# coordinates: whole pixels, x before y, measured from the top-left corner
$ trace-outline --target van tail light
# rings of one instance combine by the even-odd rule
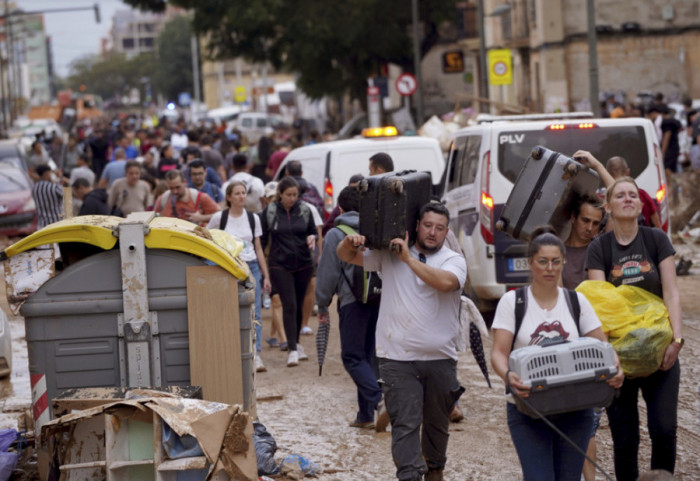
[[[493,215],[494,201],[490,194],[489,188],[490,184],[490,151],[487,151],[484,155],[482,164],[481,181],[480,217],[481,229],[481,233],[484,240],[487,244],[494,244],[494,232],[493,234],[494,224]]]
[[[659,188],[655,194],[658,207],[659,218],[662,225],[662,230],[668,234],[670,230],[669,213],[669,209],[667,197],[667,187],[665,179],[663,164],[660,149],[657,143],[654,143],[654,150],[655,162],[657,170],[657,175]]]
[[[324,205],[325,213],[324,217],[327,218],[330,213],[333,209],[333,185],[330,179],[326,178],[324,185]]]

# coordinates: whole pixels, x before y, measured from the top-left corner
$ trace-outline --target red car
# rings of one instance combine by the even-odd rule
[[[0,144],[0,235],[11,237],[22,236],[32,233],[37,230],[37,220],[35,203],[32,197],[32,188],[33,184],[29,176],[16,143],[3,140]]]

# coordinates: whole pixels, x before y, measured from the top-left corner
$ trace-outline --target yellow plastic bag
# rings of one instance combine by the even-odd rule
[[[662,299],[641,288],[623,285],[616,287],[605,281],[584,281],[575,290],[585,295],[592,305],[601,322],[603,331],[609,336],[609,340],[618,354],[623,372],[630,377],[641,377],[650,375],[661,366],[666,349],[672,340],[673,334],[669,319],[668,312]]]

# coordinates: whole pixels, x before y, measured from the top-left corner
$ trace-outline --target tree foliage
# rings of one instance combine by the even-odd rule
[[[91,55],[79,58],[71,64],[69,76],[66,80],[67,87],[78,91],[83,84],[88,92],[97,94],[106,99],[124,96],[136,87],[144,95],[146,83],[151,86],[152,95],[162,94],[166,99],[174,100],[180,92],[193,92],[190,36],[191,34],[191,22],[189,18],[179,15],[168,22],[156,40],[156,53],[145,53],[130,59],[119,53],[111,53],[104,56]]]
[[[340,2],[312,0],[256,0],[252,2],[237,0],[167,0],[169,4],[190,9],[194,12],[193,29],[207,39],[209,58],[218,59],[242,57],[252,62],[269,61],[275,68],[296,73],[298,85],[306,94],[317,98],[327,95],[338,95],[347,91],[355,98],[364,97],[366,78],[380,74],[381,66],[391,63],[397,64],[407,71],[413,71],[413,61],[411,35],[411,0],[347,0]],[[456,12],[454,0],[420,0],[420,18],[423,29],[421,50],[426,53],[438,40],[437,29],[442,22],[453,20]],[[166,5],[165,0],[123,0],[128,4],[145,10],[162,11]]]
[[[157,52],[156,61],[157,69],[154,75],[156,88],[166,99],[175,100],[180,92],[193,92],[193,85],[191,43],[191,22],[189,18],[183,16],[179,16],[174,18],[165,25],[157,40]]]

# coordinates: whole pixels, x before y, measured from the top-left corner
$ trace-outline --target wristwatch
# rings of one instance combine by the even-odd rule
[[[675,338],[674,337],[673,342],[679,344],[682,348],[684,345],[684,338],[680,337],[679,338]]]

